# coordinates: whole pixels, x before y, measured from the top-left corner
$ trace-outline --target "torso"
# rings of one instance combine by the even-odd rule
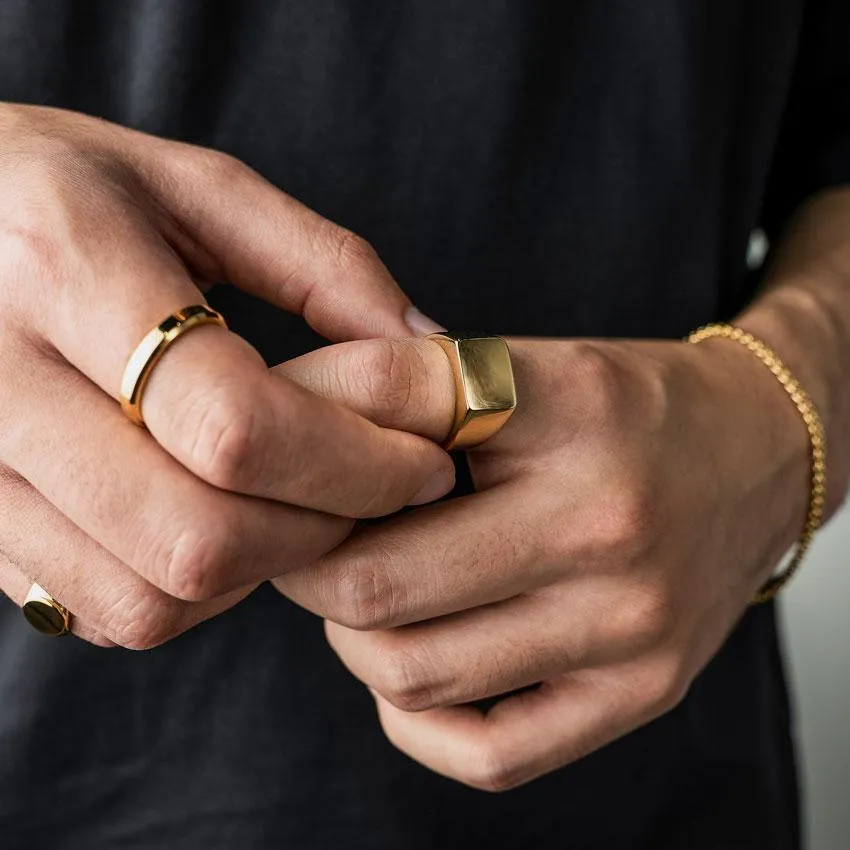
[[[645,4],[506,0],[488,4],[433,0],[367,4],[353,0],[211,3],[9,0],[0,6],[0,99],[62,105],[155,133],[227,150],[318,211],[367,237],[420,308],[451,328],[476,327],[507,334],[673,336],[738,309],[752,293],[744,262],[749,233],[758,222],[799,38],[802,0],[662,0]],[[614,850],[795,847],[797,826],[787,706],[771,610],[752,611],[680,707],[664,718],[580,763],[507,795],[492,798],[431,774],[393,750],[380,733],[368,693],[344,671],[324,642],[320,623],[265,588],[237,608],[163,648],[144,654],[97,650],[73,641],[48,643],[31,634],[11,603],[0,604],[0,833],[7,848],[28,847],[32,814],[68,838],[63,847],[264,848],[573,848]],[[286,359],[317,342],[300,323],[223,286],[209,297],[271,363]]]

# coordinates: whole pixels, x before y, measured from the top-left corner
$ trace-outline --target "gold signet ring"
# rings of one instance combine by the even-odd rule
[[[454,421],[449,435],[443,446],[447,449],[467,449],[482,443],[498,432],[512,415],[517,403],[515,386],[509,350],[506,341],[500,337],[468,333],[443,333],[430,334],[428,338],[440,345],[450,361],[456,388],[456,407]]]
[[[122,377],[119,398],[123,412],[135,424],[143,426],[142,399],[145,387],[155,367],[167,349],[181,336],[192,329],[207,324],[214,324],[226,329],[227,325],[223,317],[216,311],[204,305],[192,305],[172,314],[146,334],[130,357]]]
[[[25,599],[22,610],[28,622],[37,630],[43,634],[53,636],[61,636],[69,633],[71,616],[68,610],[58,602],[38,584],[33,584]]]

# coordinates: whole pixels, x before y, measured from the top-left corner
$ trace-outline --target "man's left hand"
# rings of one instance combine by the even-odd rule
[[[327,619],[327,638],[348,668],[372,690],[386,735],[401,750],[438,772],[480,789],[505,790],[566,764],[673,708],[718,648],[803,526],[808,493],[808,447],[805,427],[780,386],[752,354],[733,342],[718,340],[693,347],[676,341],[511,340],[519,408],[500,433],[468,455],[477,493],[408,512],[356,533],[319,563],[275,581],[284,594]],[[430,340],[370,340],[327,347],[279,367],[277,371],[385,426],[444,440],[452,421],[454,390],[448,359]],[[466,703],[535,685],[503,700],[486,713]]]

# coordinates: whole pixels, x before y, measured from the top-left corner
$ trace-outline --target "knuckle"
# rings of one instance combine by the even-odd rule
[[[350,273],[365,269],[370,269],[380,262],[377,253],[370,243],[361,236],[346,228],[329,223],[326,239],[330,255],[337,266],[342,270]]]
[[[226,520],[211,522],[203,529],[189,528],[180,532],[175,541],[164,553],[158,573],[161,577],[160,586],[170,596],[187,601],[202,601],[214,598],[232,589],[233,577],[227,578],[235,559],[238,545],[238,536],[231,531]]]
[[[493,743],[476,745],[469,754],[465,772],[460,780],[476,789],[493,793],[508,791],[522,784],[527,779],[527,772],[519,761]]]
[[[435,681],[430,665],[424,661],[421,653],[414,650],[403,650],[395,648],[380,659],[379,672],[379,681],[376,688],[387,700],[401,710],[412,712],[427,710],[439,704],[439,693],[441,689]]]
[[[182,604],[157,592],[143,593],[132,599],[123,598],[116,608],[106,631],[106,636],[119,646],[134,650],[145,650],[154,648],[170,640],[182,631],[181,625],[183,612]]]
[[[642,700],[651,717],[658,717],[676,708],[684,699],[689,689],[690,679],[685,675],[683,665],[675,658],[665,657],[653,666],[644,684]]]
[[[390,417],[405,410],[411,401],[412,387],[415,369],[411,357],[407,356],[407,352],[398,341],[388,340],[370,340],[360,348],[360,357],[355,366],[356,380],[373,408],[384,413]]]
[[[88,638],[88,642],[92,644],[93,646],[104,649],[110,649],[114,648],[118,645],[106,635],[99,632],[95,632]]]
[[[5,225],[2,230],[2,250],[0,254],[5,269],[9,271],[11,278],[32,277],[47,285],[56,285],[61,279],[64,266],[66,262],[63,250],[58,241],[37,224],[21,222],[14,225]]]
[[[213,149],[180,144],[175,146],[173,151],[202,182],[228,185],[242,178],[251,171],[249,167],[238,158],[230,154]]]
[[[403,601],[388,572],[380,564],[355,562],[339,575],[333,589],[333,597],[332,606],[335,612],[331,619],[346,627],[362,631],[370,631],[390,627],[403,607]]]
[[[574,346],[574,355],[571,363],[569,380],[580,392],[585,415],[592,421],[602,423],[610,421],[617,422],[622,412],[623,402],[623,370],[621,365],[610,353],[600,346],[586,342],[577,342]]]
[[[248,486],[257,474],[255,457],[253,452],[259,427],[256,407],[240,392],[220,390],[212,396],[204,406],[193,431],[192,443],[189,449],[189,456],[194,471],[209,483],[226,490],[235,490]]]
[[[656,498],[650,487],[643,483],[635,483],[631,480],[620,487],[615,487],[602,502],[598,522],[598,529],[602,535],[602,544],[610,553],[619,557],[627,564],[649,555],[656,542],[657,520],[658,515]]]
[[[675,625],[672,606],[667,599],[663,591],[656,588],[642,588],[630,590],[610,625],[614,638],[618,644],[628,644],[636,653],[665,645],[672,639]]]

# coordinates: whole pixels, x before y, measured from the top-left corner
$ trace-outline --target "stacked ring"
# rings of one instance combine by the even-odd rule
[[[173,313],[162,322],[147,333],[130,356],[121,381],[119,398],[123,412],[135,424],[143,426],[142,401],[143,393],[154,368],[168,348],[179,338],[191,329],[207,324],[214,324],[226,329],[227,325],[223,317],[216,311],[204,305],[193,305]]]
[[[27,595],[22,608],[23,613],[27,620],[35,629],[43,634],[51,636],[63,636],[70,631],[71,616],[68,610],[54,599],[47,591],[38,584],[34,583]]]

